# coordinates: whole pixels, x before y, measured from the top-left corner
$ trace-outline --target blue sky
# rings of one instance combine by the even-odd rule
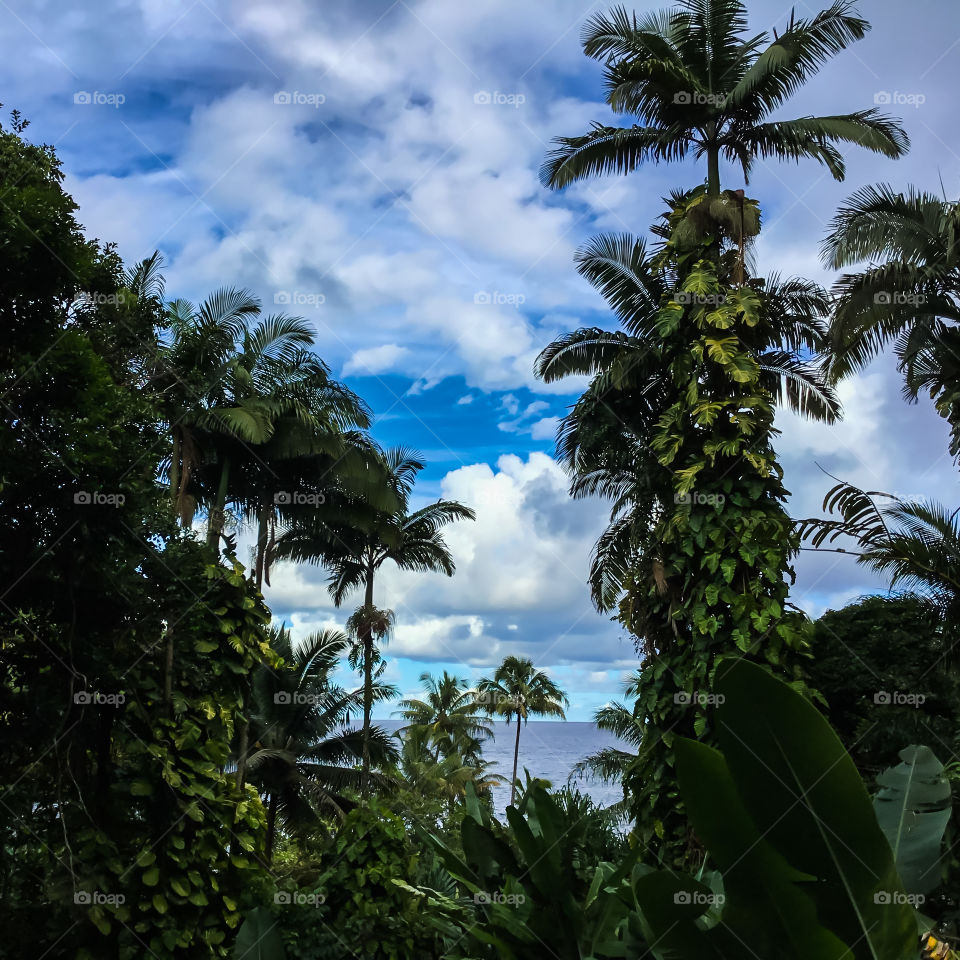
[[[552,454],[554,425],[577,394],[578,383],[544,387],[531,374],[534,356],[558,331],[611,323],[602,303],[571,267],[574,248],[600,231],[645,231],[670,188],[695,185],[704,174],[692,164],[646,169],[629,177],[593,181],[554,195],[540,187],[536,173],[551,136],[581,133],[592,119],[604,119],[598,66],[582,56],[577,35],[588,14],[605,6],[564,0],[310,3],[293,0],[110,0],[80,4],[10,0],[0,7],[1,100],[31,119],[30,136],[56,145],[88,234],[115,242],[128,262],[163,251],[170,295],[198,299],[221,284],[248,286],[272,309],[302,314],[316,324],[319,352],[377,412],[376,438],[417,448],[428,460],[419,495],[456,497],[477,508],[478,520],[449,533],[460,572],[454,579],[384,572],[376,600],[398,614],[388,675],[408,694],[421,670],[446,668],[475,679],[510,652],[532,656],[571,692],[571,719],[583,719],[619,692],[620,677],[638,663],[630,643],[612,622],[592,611],[584,582],[591,545],[605,522],[603,503],[572,503]],[[958,193],[960,140],[955,122],[960,56],[960,8],[948,0],[872,0],[861,5],[875,30],[832,64],[782,112],[784,116],[847,112],[889,97],[914,142],[910,156],[896,163],[850,150],[847,183],[837,185],[817,164],[759,166],[748,192],[762,203],[766,222],[757,250],[760,269],[831,281],[818,260],[818,246],[837,205],[858,186],[883,180]],[[817,467],[872,488],[957,502],[956,471],[946,454],[946,430],[927,404],[904,405],[895,368],[887,358],[842,387],[847,419],[832,429],[781,416],[780,450],[797,517],[815,513],[830,482]],[[802,555],[793,601],[815,615],[879,585],[844,557]],[[299,632],[342,623],[317,569],[278,570],[267,600]],[[756,31],[784,24],[790,4],[761,0],[749,4]],[[741,187],[740,175],[730,168],[725,184]]]

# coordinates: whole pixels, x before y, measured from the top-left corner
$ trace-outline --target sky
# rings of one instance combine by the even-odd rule
[[[87,235],[115,243],[128,264],[159,250],[165,258],[168,296],[198,300],[223,285],[245,286],[262,298],[266,311],[299,314],[315,324],[318,353],[375,411],[374,437],[383,444],[412,446],[428,462],[417,488],[417,505],[443,495],[474,507],[477,520],[450,528],[447,537],[458,568],[455,578],[383,570],[375,601],[396,611],[386,678],[413,695],[421,672],[446,669],[475,681],[508,654],[529,656],[568,690],[571,720],[584,720],[620,692],[622,677],[640,664],[628,636],[591,606],[585,580],[591,548],[608,515],[603,502],[570,500],[565,476],[553,457],[555,427],[584,384],[575,380],[545,386],[533,376],[533,359],[557,334],[582,326],[615,326],[601,299],[573,270],[575,248],[599,232],[646,232],[671,188],[696,186],[705,172],[693,163],[646,167],[630,176],[591,180],[557,193],[542,188],[536,174],[553,136],[581,134],[593,120],[608,121],[598,65],[583,55],[578,38],[585,19],[608,5],[571,0],[397,0],[309,3],[298,0],[4,0],[0,5],[0,102],[31,120],[28,137],[56,145]],[[861,10],[874,26],[868,37],[830,63],[778,116],[843,113],[876,105],[901,118],[914,144],[908,157],[895,162],[850,148],[846,183],[837,184],[820,165],[758,163],[747,192],[762,204],[765,224],[757,245],[758,270],[833,282],[819,259],[820,244],[837,206],[858,187],[880,181],[960,194],[960,135],[955,120],[960,58],[960,6],[952,0],[863,0]],[[831,474],[870,488],[960,503],[944,425],[927,401],[907,406],[895,364],[887,356],[840,387],[846,419],[829,428],[780,413],[778,446],[795,517],[817,515]],[[265,598],[297,636],[342,623],[355,601],[332,607],[321,568],[278,567]],[[846,556],[803,553],[791,600],[813,616],[885,587]],[[784,26],[791,7],[776,0],[749,0],[753,31]],[[723,168],[725,186],[743,187],[740,171]],[[797,14],[810,17],[819,7],[800,2]]]

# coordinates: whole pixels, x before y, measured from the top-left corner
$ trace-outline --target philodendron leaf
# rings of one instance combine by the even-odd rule
[[[943,772],[943,766],[928,746],[911,745],[900,752],[901,763],[882,772],[877,779],[881,788],[874,800],[874,807],[878,821],[889,843],[906,890],[912,894],[927,894],[939,884],[943,835],[951,815],[951,788]]]
[[[791,867],[816,879],[803,887],[817,904],[817,921],[850,947],[860,960],[899,960],[914,953],[915,916],[897,873],[888,843],[876,820],[871,801],[856,768],[836,734],[813,704],[760,666],[732,657],[718,666],[716,688],[722,699],[718,712],[720,745],[738,794],[759,832]]]
[[[238,932],[234,950],[234,960],[285,960],[285,953],[279,930],[279,922],[265,908],[259,907],[251,911],[246,917]]]

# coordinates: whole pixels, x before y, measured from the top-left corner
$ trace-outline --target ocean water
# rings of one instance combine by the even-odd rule
[[[591,722],[531,721],[521,726],[518,777],[525,781],[523,770],[527,769],[531,776],[549,780],[555,789],[566,785],[575,765],[587,756],[605,747],[619,746],[627,750],[632,749],[611,734],[600,730]],[[492,770],[510,780],[516,732],[515,722],[508,726],[502,719],[493,724],[494,738],[484,743],[484,756],[495,764]],[[589,794],[598,805],[607,806],[621,799],[622,793],[618,785],[606,785],[590,780],[573,779],[572,783],[584,794]],[[498,816],[502,816],[509,799],[509,784],[494,788],[495,805]],[[398,721],[387,721],[380,724],[388,730],[395,730],[404,724]]]

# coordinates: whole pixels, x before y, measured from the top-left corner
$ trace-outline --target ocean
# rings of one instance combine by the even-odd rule
[[[566,785],[575,765],[587,756],[605,747],[620,746],[624,749],[631,749],[610,733],[599,730],[592,722],[532,721],[521,727],[518,778],[525,780],[523,769],[527,769],[531,776],[549,780],[555,789]],[[512,770],[516,726],[499,720],[494,723],[494,738],[484,743],[484,756],[495,764],[491,769],[509,780]],[[622,793],[618,785],[606,785],[590,780],[573,780],[573,784],[584,794],[589,794],[598,805],[607,806],[621,799]],[[497,816],[502,817],[509,798],[509,783],[493,789]],[[394,731],[404,724],[399,720],[380,722],[385,729]]]

